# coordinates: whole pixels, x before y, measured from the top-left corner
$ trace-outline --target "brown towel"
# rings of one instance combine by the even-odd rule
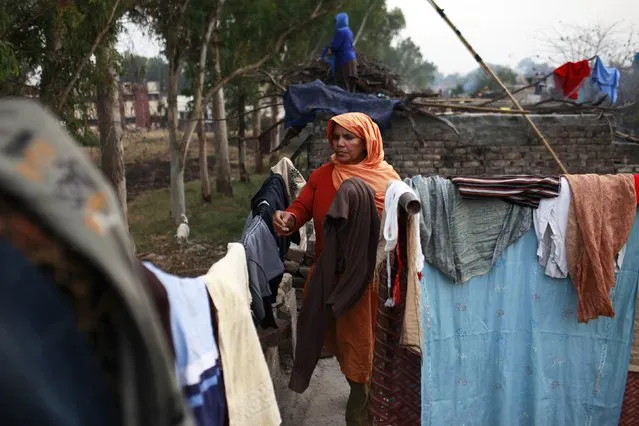
[[[615,283],[615,258],[628,239],[635,216],[637,203],[634,184],[634,177],[630,175],[588,175],[566,175],[572,194],[569,215],[568,229],[566,241],[569,273],[576,287],[578,295],[578,322],[586,322],[599,316],[615,317],[609,294]]]

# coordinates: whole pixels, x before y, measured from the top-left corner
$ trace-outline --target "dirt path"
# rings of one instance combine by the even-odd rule
[[[339,367],[335,358],[319,360],[309,387],[305,393],[300,395],[289,391],[286,403],[281,407],[282,421],[282,426],[336,426],[345,424],[344,416],[349,390],[348,385]]]

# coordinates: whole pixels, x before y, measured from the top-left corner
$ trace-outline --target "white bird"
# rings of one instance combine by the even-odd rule
[[[190,231],[189,225],[188,224],[188,220],[185,214],[181,214],[181,218],[182,222],[179,225],[177,229],[176,236],[178,244],[182,245],[183,244],[187,242],[188,242],[188,238]]]

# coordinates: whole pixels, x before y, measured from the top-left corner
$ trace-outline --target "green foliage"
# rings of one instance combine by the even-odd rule
[[[127,52],[122,55],[119,76],[122,82],[143,83],[149,81],[159,82],[160,92],[166,93],[168,80],[168,63],[161,57],[155,57],[149,58],[137,55],[130,52]],[[178,76],[178,91],[186,95],[190,95],[190,83],[187,68],[189,64],[187,63],[181,70]]]
[[[401,76],[401,81],[414,91],[427,88],[433,81],[437,72],[436,66],[431,62],[424,59],[418,46],[409,37],[400,41],[397,45],[386,50],[384,57],[380,58],[387,66],[397,72]]]
[[[485,91],[500,91],[501,89],[497,82],[482,69],[478,68],[464,77],[463,76],[461,83],[464,93],[472,97],[476,96]],[[514,85],[517,81],[517,75],[515,71],[508,67],[499,65],[489,64],[491,68],[499,78],[505,85]]]

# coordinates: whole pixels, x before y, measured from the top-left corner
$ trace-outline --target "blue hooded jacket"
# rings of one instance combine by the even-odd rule
[[[331,45],[331,49],[335,59],[335,66],[338,67],[348,62],[356,59],[356,54],[353,45],[353,34],[349,26],[349,19],[347,13],[340,13],[336,15],[336,30]]]

